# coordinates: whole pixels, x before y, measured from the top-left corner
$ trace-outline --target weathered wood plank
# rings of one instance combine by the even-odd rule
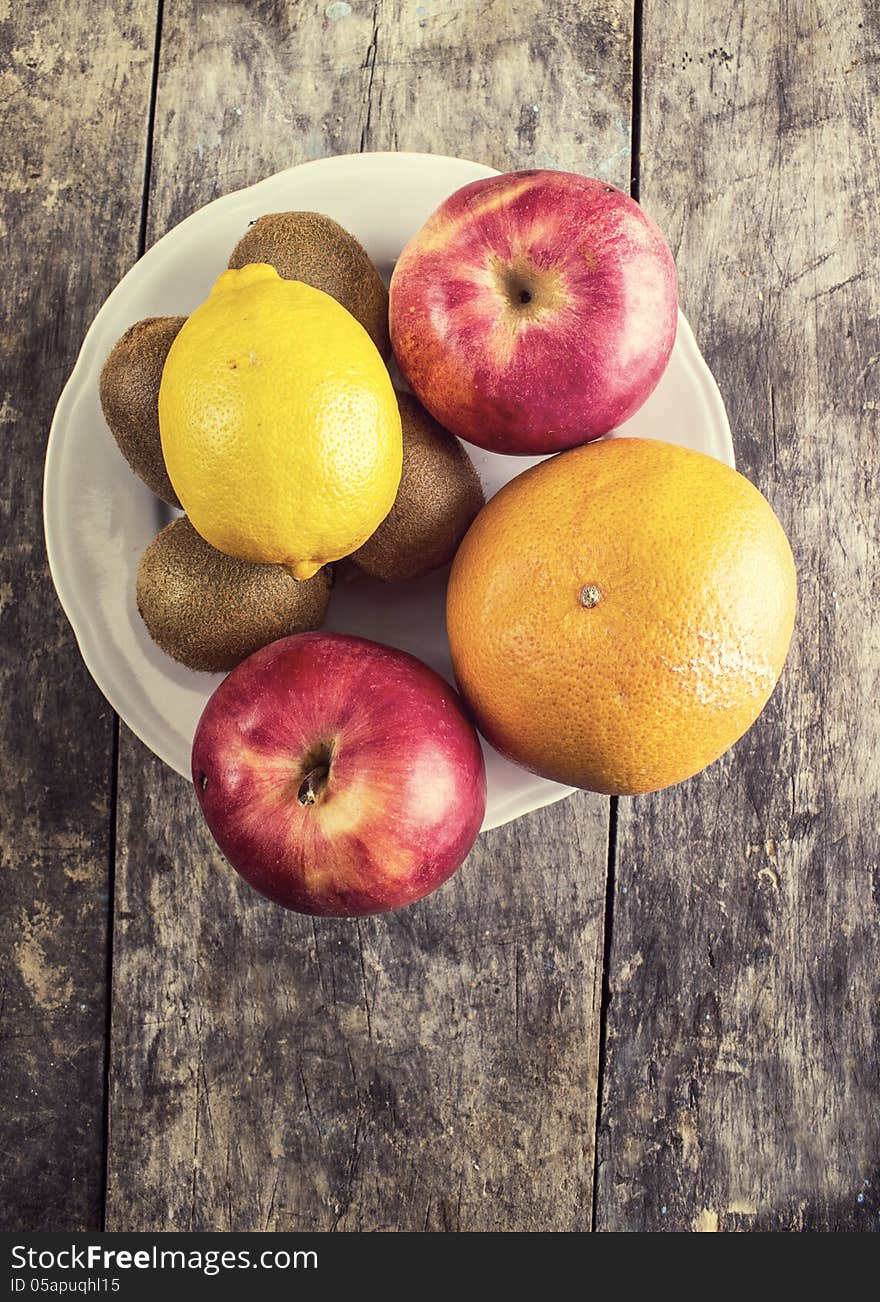
[[[311,922],[273,909],[238,884],[201,829],[191,792],[124,732],[121,745],[108,1212],[111,1228],[586,1229],[590,1221],[608,802],[585,795],[484,838],[458,877],[434,897],[396,916],[361,922]],[[307,158],[363,148],[397,148],[461,154],[508,166],[551,162],[627,180],[630,111],[629,4],[606,3],[587,13],[566,5],[548,17],[542,4],[462,6],[428,0],[422,5],[187,4],[174,0],[165,7],[150,215],[151,237],[217,194]]]
[[[97,1229],[102,1205],[107,921],[114,719],[79,659],[74,637],[52,592],[42,539],[42,463],[52,410],[86,327],[102,298],[136,256],[156,5],[132,0],[110,7],[98,0],[84,0],[72,8],[0,4],[0,158],[3,254],[0,407],[6,479],[0,507],[0,641],[2,645],[0,739],[4,776],[0,793],[2,909],[0,928],[0,1229]]]
[[[683,299],[728,401],[740,468],[768,493],[790,532],[800,573],[801,603],[793,650],[784,681],[758,725],[731,755],[696,781],[665,795],[620,804],[597,1223],[608,1229],[876,1229],[880,1198],[877,806],[880,672],[877,588],[880,376],[878,171],[880,15],[875,4],[672,3],[646,7],[641,197],[674,239]]]

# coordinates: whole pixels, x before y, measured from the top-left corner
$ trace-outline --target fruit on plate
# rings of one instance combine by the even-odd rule
[[[309,578],[326,563],[350,554],[374,532],[393,505],[400,479],[402,456],[401,422],[393,387],[383,360],[363,327],[330,296],[305,284],[281,279],[269,265],[255,264],[222,273],[208,299],[189,317],[168,354],[158,399],[162,446],[171,482],[194,528],[212,547],[245,561],[283,564],[298,579]]]
[[[229,670],[256,650],[286,635],[319,627],[325,617],[331,585],[331,576],[325,568],[306,581],[298,582],[281,566],[246,562],[221,553],[204,541],[184,516],[163,528],[142,555],[137,578],[137,606],[153,640],[171,657],[195,671],[218,672]]]
[[[196,793],[210,830],[227,859],[252,886],[276,903],[309,914],[352,916],[381,912],[411,903],[434,890],[458,868],[469,852],[483,820],[486,789],[482,747],[452,688],[433,671],[409,654],[359,638],[329,633],[307,633],[277,641],[247,659],[226,678],[208,702],[193,739],[192,772]]]
[[[397,394],[403,429],[403,470],[395,503],[385,520],[351,558],[366,574],[387,581],[415,580],[450,562],[461,540],[485,500],[476,470],[460,442],[431,417],[411,394]]]
[[[505,454],[544,454],[584,443],[614,429],[636,412],[657,385],[670,357],[677,326],[677,288],[673,257],[662,234],[635,201],[608,183],[558,171],[520,171],[476,181],[458,190],[440,206],[404,248],[390,283],[390,330],[395,357],[414,392],[442,426],[476,445]]]
[[[447,625],[457,681],[483,733],[503,754],[547,778],[609,794],[640,794],[684,780],[718,758],[751,726],[770,696],[787,655],[795,615],[796,573],[786,534],[766,499],[742,475],[708,456],[654,440],[618,438],[572,450],[535,466],[506,485],[478,516],[455,556],[448,592]]]
[[[235,247],[229,262],[230,268],[240,268],[251,263],[265,263],[274,267],[282,278],[304,282],[332,296],[363,325],[384,357],[389,354],[388,293],[378,271],[359,242],[334,220],[318,212],[295,211],[264,215],[255,221]]]
[[[99,389],[102,409],[109,428],[131,468],[156,496],[172,506],[180,505],[167,473],[161,447],[158,412],[158,397],[163,368],[170,347],[187,318],[177,316],[144,319],[131,326],[116,344],[107,358],[101,372]]]

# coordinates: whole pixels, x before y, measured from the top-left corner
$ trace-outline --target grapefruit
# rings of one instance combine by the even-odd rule
[[[681,782],[714,761],[748,730],[768,700],[782,670],[792,634],[796,601],[796,571],[786,534],[765,497],[743,476],[711,457],[656,440],[620,438],[589,444],[544,461],[507,484],[480,513],[456,553],[448,588],[447,625],[456,678],[483,734],[500,752],[543,777],[609,794],[639,794]]]

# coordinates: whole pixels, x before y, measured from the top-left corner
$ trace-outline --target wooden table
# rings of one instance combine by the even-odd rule
[[[856,1230],[880,1225],[878,838],[880,276],[878,6],[869,0],[804,3],[518,0],[319,3],[104,0],[16,5],[0,3],[3,292],[2,857],[0,1220],[3,1229]],[[343,151],[428,150],[514,166],[568,167],[630,186],[669,235],[679,266],[682,302],[728,402],[739,467],[769,495],[792,537],[802,586],[798,626],[785,677],[760,721],[735,750],[697,779],[657,796],[616,802],[586,793],[483,837],[464,871],[436,896],[389,918],[315,923],[270,907],[236,881],[202,827],[190,789],[120,726],[86,673],[49,581],[41,530],[41,470],[50,415],[90,319],[124,270],[171,225],[211,199],[299,161]]]

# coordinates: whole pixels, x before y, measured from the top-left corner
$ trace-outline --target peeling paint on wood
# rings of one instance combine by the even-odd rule
[[[880,80],[875,56],[880,40],[876,5],[691,6],[679,1],[646,9],[641,200],[674,238],[684,304],[727,399],[739,467],[768,495],[790,533],[800,576],[800,609],[788,668],[764,716],[732,753],[691,784],[655,797],[621,802],[597,1200],[599,1227],[617,1230],[720,1229],[870,1230],[880,1227],[880,1053],[877,838],[879,657],[877,416],[865,403],[876,390],[880,282],[876,262]]]
[[[100,1223],[103,1188],[106,962],[113,750],[113,717],[80,660],[75,641],[52,590],[42,539],[42,469],[51,413],[86,328],[102,300],[136,256],[153,46],[154,3],[83,1],[67,11],[55,6],[0,6],[0,170],[4,179],[0,228],[3,250],[0,398],[5,476],[0,505],[0,639],[2,646],[0,736],[3,776],[0,798],[0,1230],[95,1229]]]

